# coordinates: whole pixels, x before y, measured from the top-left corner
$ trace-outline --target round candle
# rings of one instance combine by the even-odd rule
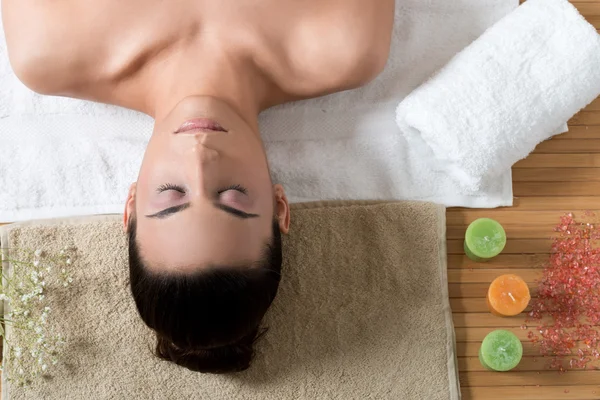
[[[491,313],[499,317],[513,316],[517,315],[524,311],[528,305],[531,298],[528,286],[521,277],[513,274],[501,275],[493,281],[490,286],[487,293],[487,304]]]
[[[502,225],[493,219],[485,218],[480,218],[471,223],[466,231],[464,245],[464,251],[469,258],[475,261],[484,261],[493,258],[502,252],[506,244],[506,235]]]
[[[493,371],[508,371],[516,367],[521,360],[523,352],[522,344],[516,335],[509,331],[503,330],[497,330],[488,334],[483,341],[479,351],[479,359],[482,365],[486,368]]]

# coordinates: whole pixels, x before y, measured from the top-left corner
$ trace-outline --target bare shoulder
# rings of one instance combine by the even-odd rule
[[[291,62],[302,74],[297,83],[307,88],[320,86],[324,94],[359,87],[374,79],[384,68],[388,59],[394,20],[395,0],[331,0],[324,5],[318,15],[308,17],[297,24],[294,30]]]
[[[94,49],[94,42],[82,36],[91,33],[83,29],[87,15],[81,13],[81,7],[75,2],[56,1],[46,2],[27,0],[2,0],[2,14],[9,59],[12,67],[18,78],[27,86],[40,93],[49,94],[60,94],[77,80],[85,71],[87,64],[83,62]],[[82,52],[84,39],[86,39],[90,46]]]

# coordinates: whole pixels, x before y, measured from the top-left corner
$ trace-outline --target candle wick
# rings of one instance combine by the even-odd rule
[[[516,300],[513,296],[511,292],[508,292],[509,297],[513,300],[512,301],[516,303]]]

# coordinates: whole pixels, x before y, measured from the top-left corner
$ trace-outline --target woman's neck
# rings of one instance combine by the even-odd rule
[[[228,54],[218,50],[213,52],[207,52],[207,57],[198,57],[194,60],[186,59],[185,55],[173,55],[156,67],[148,94],[148,114],[157,119],[162,119],[184,98],[191,96],[208,96],[216,98],[228,104],[250,125],[256,125],[258,114],[263,110],[286,100],[277,87],[260,69],[251,59],[241,56]]]

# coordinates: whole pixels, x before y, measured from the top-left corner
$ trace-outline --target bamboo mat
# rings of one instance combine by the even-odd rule
[[[545,364],[527,337],[528,331],[520,329],[525,316],[503,319],[492,316],[487,310],[484,297],[489,284],[496,276],[506,273],[518,273],[531,285],[535,296],[535,280],[540,277],[544,261],[548,259],[553,227],[557,225],[559,216],[566,212],[580,213],[590,209],[600,216],[600,97],[568,123],[571,131],[539,145],[534,153],[513,167],[515,207],[492,210],[447,209],[447,222],[449,287],[457,340],[457,351],[463,400],[526,399],[531,400],[576,399],[600,399],[600,371],[572,370],[562,375],[545,369]],[[505,226],[509,240],[502,255],[488,264],[473,263],[462,254],[463,239],[466,228],[474,219],[485,216],[496,219]],[[488,332],[497,328],[512,330],[524,343],[524,359],[515,371],[507,373],[496,373],[485,371],[477,359],[480,342]],[[600,0],[580,0],[572,2],[586,18],[600,31]]]
[[[526,159],[515,165],[513,172],[515,207],[495,210],[447,209],[449,288],[457,339],[457,350],[463,400],[492,400],[519,399],[536,400],[575,399],[579,400],[600,399],[600,371],[573,370],[563,375],[543,369],[544,363],[535,357],[537,351],[526,338],[528,332],[520,329],[524,317],[498,319],[487,312],[484,299],[487,288],[493,278],[509,271],[519,274],[531,284],[540,276],[542,266],[550,247],[552,228],[557,224],[560,213],[593,210],[600,215],[600,97],[569,122],[570,132],[543,143]],[[487,264],[472,263],[462,253],[462,238],[467,225],[480,216],[495,218],[505,226],[509,240],[503,255]],[[494,328],[510,329],[524,341],[524,359],[514,372],[498,373],[484,371],[477,358],[479,344],[487,332]],[[572,2],[584,16],[600,32],[600,0],[578,0]]]

